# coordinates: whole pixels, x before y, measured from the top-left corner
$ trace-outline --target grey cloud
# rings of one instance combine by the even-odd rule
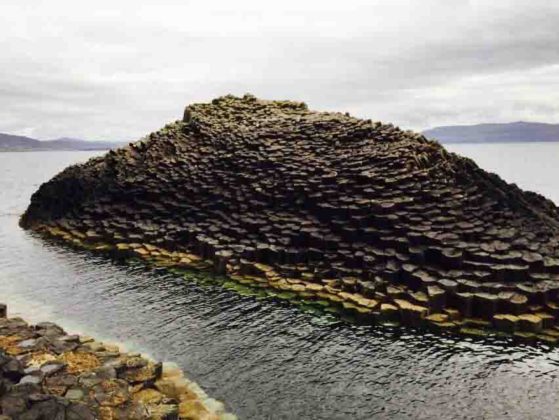
[[[551,90],[559,85],[559,60],[559,6],[549,1],[516,2],[508,1],[358,1],[332,2],[288,1],[281,7],[263,2],[162,2],[159,6],[142,1],[119,1],[120,9],[105,1],[94,7],[67,2],[35,2],[35,8],[9,0],[0,6],[0,98],[0,132],[24,133],[46,139],[63,135],[96,139],[135,139],[181,116],[183,106],[192,101],[206,101],[220,94],[252,92],[262,97],[304,100],[317,109],[349,111],[358,115],[390,121],[408,128],[420,129],[439,124],[534,119],[559,121],[559,98]]]

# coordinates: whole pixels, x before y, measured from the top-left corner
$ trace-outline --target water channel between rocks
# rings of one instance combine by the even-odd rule
[[[33,190],[68,165],[83,161],[98,153],[84,152],[0,153],[0,300],[9,302],[12,315],[17,312],[31,321],[49,320],[57,322],[67,329],[122,343],[132,350],[139,350],[161,360],[175,362],[213,397],[223,401],[239,418],[264,419],[322,418],[327,419],[410,418],[555,418],[559,405],[557,401],[559,350],[543,346],[514,345],[505,339],[474,340],[467,338],[419,334],[409,329],[354,326],[306,313],[291,305],[243,296],[214,284],[206,284],[204,274],[193,274],[190,280],[137,266],[120,265],[101,257],[74,251],[43,242],[17,227],[18,216],[25,210]],[[519,169],[517,182],[527,180],[522,187],[537,189],[557,201],[558,191],[545,179],[554,168],[544,163],[538,168]],[[515,145],[498,145],[521,160],[527,151]],[[537,154],[553,159],[551,150],[538,149]],[[535,145],[544,148],[557,145]]]

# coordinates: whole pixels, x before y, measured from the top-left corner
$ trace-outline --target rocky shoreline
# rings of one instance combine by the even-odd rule
[[[235,420],[235,416],[225,412],[223,404],[209,397],[194,383],[185,378],[179,370],[148,359],[139,354],[122,352],[117,345],[99,342],[91,337],[67,334],[60,326],[47,321],[32,326],[20,318],[8,318],[6,305],[0,304],[0,420],[49,419],[87,420],[146,419]]]
[[[555,323],[559,316],[559,310],[552,302],[545,305],[531,305],[527,314],[511,313],[495,313],[491,319],[480,316],[472,316],[473,295],[466,312],[452,307],[443,307],[443,297],[439,297],[439,301],[418,301],[403,293],[397,287],[392,291],[397,294],[393,299],[380,303],[357,293],[342,292],[332,287],[319,288],[314,284],[297,279],[278,279],[271,268],[261,263],[255,266],[263,271],[258,275],[219,275],[215,260],[204,259],[195,254],[167,250],[150,244],[132,243],[113,244],[89,239],[85,236],[66,231],[62,229],[43,226],[36,230],[46,241],[57,241],[62,246],[69,246],[75,249],[102,255],[123,263],[130,259],[144,262],[148,268],[166,269],[175,274],[200,271],[213,276],[217,275],[222,278],[218,282],[228,279],[239,285],[231,287],[227,282],[223,283],[225,287],[237,291],[241,290],[244,295],[272,298],[303,305],[314,315],[327,314],[357,324],[379,324],[391,326],[404,325],[440,333],[456,334],[480,338],[497,334],[504,337],[508,336],[521,343],[533,343],[540,342],[553,345],[559,343],[559,326]]]
[[[249,95],[240,98],[228,96],[187,107],[182,119],[141,140],[81,165],[71,166],[38,189],[21,221],[22,227],[82,248],[124,256],[135,256],[159,266],[177,269],[203,269],[252,287],[275,290],[279,295],[296,296],[334,313],[349,314],[361,322],[394,322],[468,334],[495,329],[529,340],[557,341],[559,313],[559,210],[549,199],[523,190],[478,167],[473,161],[447,152],[440,144],[389,124],[354,118],[346,114],[311,112],[305,104],[286,101],[264,101]]]

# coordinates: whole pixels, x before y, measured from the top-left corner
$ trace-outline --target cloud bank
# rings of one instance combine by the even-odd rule
[[[133,140],[181,116],[184,105],[196,101],[207,101],[218,95],[251,93],[264,98],[305,100],[313,109],[342,111],[418,130],[438,125],[525,120],[559,123],[559,2],[536,0],[529,2],[496,0],[334,1],[285,0],[276,2],[252,1],[105,1],[87,2],[66,1],[4,0],[0,5],[0,132],[27,135],[45,139],[64,136],[109,140]]]

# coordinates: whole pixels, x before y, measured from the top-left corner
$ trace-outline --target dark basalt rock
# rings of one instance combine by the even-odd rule
[[[207,396],[188,384],[177,369],[163,372],[162,363],[146,359],[137,354],[121,352],[115,345],[98,342],[86,336],[67,335],[61,327],[49,322],[31,326],[17,318],[7,318],[0,316],[0,419],[26,420],[31,419],[89,420],[100,419],[159,419],[163,420],[182,419],[200,419],[217,420],[223,418],[235,419],[235,416],[224,413],[223,406],[213,399],[214,410],[209,408]],[[73,343],[74,347],[61,350],[60,342]],[[50,332],[42,336],[38,334],[46,331]]]
[[[427,314],[457,308],[463,317],[473,316],[489,320],[501,313],[521,314],[548,311],[546,305],[559,303],[559,214],[556,205],[538,194],[526,192],[479,168],[473,161],[447,152],[440,144],[390,125],[354,118],[346,114],[310,112],[304,103],[259,100],[249,95],[240,98],[228,96],[186,107],[183,121],[175,122],[131,145],[67,169],[39,188],[22,218],[20,226],[60,237],[79,245],[132,252],[147,258],[168,256],[175,266],[201,266],[197,257],[210,261],[204,266],[237,279],[248,276],[263,279],[263,284],[283,290],[307,293],[306,298],[351,303],[380,316],[380,304],[386,304],[386,314],[399,307],[401,318],[415,325]],[[538,325],[532,318],[517,324]],[[397,294],[387,290],[397,285]]]

